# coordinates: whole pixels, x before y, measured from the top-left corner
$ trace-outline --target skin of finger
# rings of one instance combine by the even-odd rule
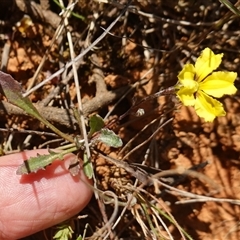
[[[70,160],[76,157],[74,154],[68,154],[63,161],[56,161],[44,170],[40,170],[36,173],[32,173],[27,175],[16,175],[16,171],[18,166],[31,156],[36,156],[37,154],[49,154],[48,150],[43,149],[39,150],[26,151],[19,153],[0,157],[0,239],[18,239],[47,228],[63,221],[71,217],[76,214],[84,208],[90,200],[92,195],[92,191],[90,186],[91,182],[87,178],[82,171],[76,176],[72,178],[67,169]]]

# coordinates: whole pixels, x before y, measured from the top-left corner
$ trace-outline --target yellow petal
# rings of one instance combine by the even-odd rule
[[[225,94],[227,94],[231,95],[236,93],[237,89],[233,84],[237,76],[237,73],[233,72],[214,72],[203,81],[204,82],[199,83],[199,89],[204,91],[205,93],[214,97],[221,97]]]
[[[200,90],[197,94],[195,105],[195,110],[198,116],[199,116],[205,119],[205,121],[210,122],[212,122],[216,116],[224,116],[226,115],[226,111],[225,113],[222,103],[214,99],[203,92],[201,91]]]
[[[195,91],[192,89],[184,87],[182,87],[176,92],[178,93],[176,93],[178,97],[183,104],[183,105],[188,106],[194,106],[195,102],[195,98],[194,95]]]
[[[215,55],[209,48],[205,48],[202,52],[200,56],[197,60],[195,64],[195,69],[197,76],[196,81],[200,82],[201,81],[208,75],[213,71],[218,68],[222,60],[223,54],[217,54]]]
[[[197,83],[194,79],[195,75],[195,69],[193,65],[191,64],[185,64],[183,68],[181,72],[180,72],[178,76],[179,82],[180,82],[182,86],[190,88],[195,88]]]

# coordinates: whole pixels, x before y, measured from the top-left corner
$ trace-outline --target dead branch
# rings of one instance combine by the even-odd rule
[[[74,117],[73,118],[73,114],[72,110],[68,109],[62,109],[55,107],[49,107],[43,106],[39,104],[34,104],[34,105],[41,115],[43,115],[48,121],[62,125],[67,127],[70,128],[76,129],[76,121]],[[103,93],[105,94],[99,94],[95,97],[84,104],[83,105],[83,111],[85,116],[89,115],[89,114],[94,112],[109,104],[115,100],[121,97],[124,92],[127,91],[128,87],[123,87],[114,91],[107,91]],[[17,115],[28,116],[23,110],[5,101],[0,101],[0,116],[11,115]]]

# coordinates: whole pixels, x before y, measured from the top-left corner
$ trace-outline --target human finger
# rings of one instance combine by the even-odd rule
[[[83,209],[87,204],[92,196],[92,192],[89,186],[89,181],[81,170],[81,173],[73,178],[69,173],[67,167],[70,161],[76,157],[74,154],[69,154],[64,157],[64,161],[54,161],[52,165],[47,167],[46,170],[40,170],[36,173],[32,173],[27,175],[16,175],[16,169],[25,159],[38,154],[48,154],[48,149],[41,149],[39,150],[33,150],[4,156],[0,158],[0,239],[18,239],[54,225],[71,217]]]

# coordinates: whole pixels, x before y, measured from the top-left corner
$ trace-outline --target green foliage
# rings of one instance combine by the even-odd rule
[[[45,122],[46,121],[39,113],[32,103],[27,97],[23,97],[22,94],[22,90],[21,86],[17,81],[13,79],[11,75],[5,73],[0,71],[0,80],[1,90],[2,92],[8,100],[8,101],[14,105],[19,107],[25,111],[30,115],[36,118],[41,121]]]
[[[53,238],[53,239],[60,240],[67,240],[72,239],[72,235],[74,232],[71,227],[72,226],[66,225],[61,225],[63,226],[59,226],[57,231]]]
[[[51,164],[52,164],[53,161],[57,159],[62,160],[63,160],[64,156],[65,155],[70,152],[71,152],[77,148],[73,147],[75,148],[68,149],[64,151],[57,153],[51,151],[50,150],[48,155],[39,155],[36,157],[32,157],[24,162],[24,163],[19,166],[16,172],[17,175],[27,174],[32,172],[36,172],[40,169],[46,169],[44,168]]]
[[[118,148],[122,146],[123,144],[121,138],[113,132],[113,131],[106,128],[105,128],[101,130],[100,133],[97,138],[99,141],[111,147]]]
[[[103,119],[98,115],[94,115],[90,117],[89,122],[90,129],[89,136],[90,137],[96,132],[100,131],[104,126],[105,125]]]
[[[44,118],[40,114],[32,103],[27,97],[23,97],[21,85],[15,80],[10,75],[0,71],[0,89],[10,103],[19,107],[24,110],[28,114],[42,122],[60,136],[69,141],[74,143],[74,139],[60,131]],[[49,152],[49,155],[43,155],[35,157],[32,157],[19,166],[16,173],[19,175],[31,173],[32,172],[36,172],[40,169],[45,169],[49,165],[56,159],[62,160],[66,154],[77,150],[77,146],[73,147],[58,153],[53,152]],[[102,118],[97,115],[93,115],[89,120],[90,131],[88,136],[91,140],[92,135],[96,132],[96,136],[92,139],[93,141],[97,140],[111,147],[117,148],[122,146],[122,140],[112,131],[104,127],[104,122]],[[84,165],[84,171],[88,178],[92,178],[93,174],[93,168],[92,164],[84,153],[83,157]]]
[[[8,100],[9,102],[18,107],[22,109],[31,116],[37,119],[42,122],[57,134],[70,142],[75,142],[72,138],[65,134],[60,131],[43,117],[40,114],[29,99],[27,97],[23,97],[21,85],[15,80],[12,77],[12,76],[1,71],[0,72],[0,89],[1,91]]]
[[[78,236],[76,240],[83,240],[82,236],[80,236],[82,235]]]
[[[89,119],[89,123],[90,129],[89,136],[91,136],[95,133],[98,133],[96,137],[95,136],[95,140],[97,140],[111,147],[118,148],[122,146],[122,141],[119,137],[119,136],[114,133],[113,131],[103,127],[105,126],[103,119],[98,115],[94,115]]]
[[[91,162],[89,160],[86,153],[84,151],[83,158],[83,163],[84,161],[83,168],[84,172],[86,176],[90,179],[92,178],[93,174],[93,166]]]

